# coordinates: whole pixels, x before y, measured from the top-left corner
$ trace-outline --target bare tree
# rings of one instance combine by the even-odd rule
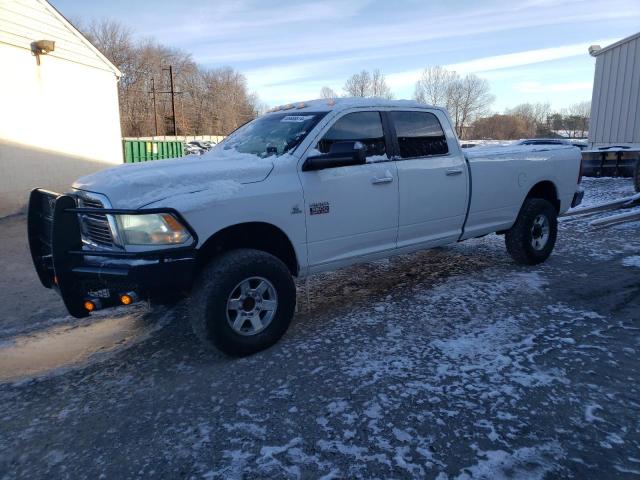
[[[527,136],[529,126],[524,118],[520,116],[507,114],[503,115],[496,114],[488,117],[478,119],[471,125],[470,132],[470,138],[479,139],[490,139],[507,140],[523,138]]]
[[[490,92],[490,87],[488,81],[473,74],[468,74],[462,79],[457,81],[454,86],[452,99],[454,104],[451,107],[455,120],[455,128],[457,133],[460,138],[465,138],[465,131],[468,126],[478,118],[488,114],[490,105],[492,104],[495,98]]]
[[[380,70],[376,69],[371,76],[371,82],[369,96],[390,99],[394,98],[390,88],[387,84],[384,74],[380,72]]]
[[[573,138],[585,138],[589,128],[589,123],[591,112],[591,101],[584,101],[570,105],[567,109],[564,109],[562,113],[566,117],[565,121],[570,132],[570,136]]]
[[[447,108],[450,106],[450,98],[452,95],[452,90],[455,83],[459,78],[455,72],[447,70],[440,66],[433,66],[425,68],[422,73],[421,77],[416,84],[414,97],[419,102]]]
[[[511,109],[507,109],[505,113],[509,115],[513,115],[523,119],[527,126],[527,137],[540,136],[548,136],[549,134],[548,124],[551,108],[549,103],[522,103]]]
[[[366,97],[370,96],[371,80],[371,76],[369,72],[365,70],[360,71],[362,72],[353,75],[346,81],[343,88],[347,95],[347,96],[358,97]]]
[[[186,52],[160,44],[152,39],[139,42],[133,41],[130,30],[115,21],[105,20],[79,27],[101,52],[120,69],[123,75],[118,85],[123,136],[146,136],[155,133],[155,127],[152,88],[156,90],[156,118],[158,125],[158,134],[173,134],[173,118],[170,95],[161,93],[169,90],[169,77],[166,67],[173,66],[175,90],[181,93],[175,96],[176,110],[176,123],[179,134],[209,134],[224,135],[258,115],[259,99],[248,91],[245,77],[231,68],[205,69],[195,63]]]
[[[386,82],[384,74],[376,69],[371,74],[368,70],[363,70],[359,73],[352,75],[346,82],[343,88],[347,96],[358,97],[378,97],[390,99],[394,97],[390,88]]]
[[[334,99],[338,97],[337,93],[334,90],[327,86],[323,86],[320,91],[320,98],[327,99]]]
[[[495,99],[490,93],[490,88],[487,81],[473,74],[469,74],[462,78],[455,72],[447,70],[440,66],[433,66],[425,68],[421,77],[416,84],[414,97],[417,101],[446,108],[451,116],[456,132],[460,138],[464,138],[466,129],[478,118],[487,114],[490,106]]]

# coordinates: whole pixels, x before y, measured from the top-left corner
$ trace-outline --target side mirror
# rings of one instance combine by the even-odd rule
[[[336,142],[331,145],[329,153],[315,156],[308,157],[302,167],[302,171],[312,171],[345,166],[361,165],[366,163],[366,146],[360,142],[356,141],[345,141],[343,142]]]

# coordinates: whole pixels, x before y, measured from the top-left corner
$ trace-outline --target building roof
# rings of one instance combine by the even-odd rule
[[[76,36],[104,63],[113,71],[117,78],[121,78],[122,74],[118,68],[107,58],[68,20],[52,5],[46,0],[37,0],[41,3],[49,10],[51,14],[64,24],[67,29],[68,29]]]
[[[0,43],[27,50],[33,51],[33,42],[41,40],[51,40],[55,42],[55,48],[47,54],[48,56],[99,69],[113,73],[119,79],[123,74],[76,28],[56,9],[46,0],[0,0]]]
[[[640,32],[637,33],[622,39],[610,45],[603,48],[597,49],[592,46],[589,49],[589,54],[595,57],[605,52],[609,51],[622,45],[638,38],[640,38]]]

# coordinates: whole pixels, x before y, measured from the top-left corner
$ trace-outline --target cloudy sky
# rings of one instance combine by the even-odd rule
[[[594,61],[586,52],[590,44],[607,45],[640,30],[640,0],[583,1],[577,0],[348,0],[313,0],[153,1],[115,0],[100,3],[82,0],[51,0],[67,18],[88,20],[110,18],[126,23],[140,37],[155,37],[159,42],[189,51],[197,62],[210,67],[229,65],[244,73],[251,89],[270,105],[318,97],[321,86],[326,85],[341,93],[345,78],[360,70],[380,68],[397,98],[411,98],[416,81],[425,65],[442,65],[462,73],[472,72],[487,79],[496,98],[493,107],[497,112],[522,102],[549,101],[557,109],[591,97]]]

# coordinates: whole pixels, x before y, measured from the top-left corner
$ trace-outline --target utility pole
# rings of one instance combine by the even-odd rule
[[[170,91],[159,91],[155,90],[155,85],[154,78],[152,78],[152,85],[153,101],[156,133],[156,137],[158,134],[157,120],[156,107],[156,103],[155,98],[156,94],[170,94],[171,98],[172,119],[173,123],[173,135],[177,136],[178,133],[177,128],[177,122],[175,108],[175,96],[184,93],[182,92],[176,92],[174,88],[173,70],[171,65],[167,68],[163,68],[160,70],[169,72],[170,82]]]
[[[156,99],[155,80],[152,76],[151,83],[152,81],[152,89],[151,89],[153,104],[154,120],[155,132],[155,136],[158,136],[157,112],[156,105]]]
[[[171,97],[172,116],[173,120],[173,131],[174,129],[173,135],[177,137],[177,127],[175,111],[175,96],[177,92],[175,92],[174,87],[173,74],[172,68],[171,64],[168,68],[161,69],[164,71],[168,70],[170,79],[170,92],[162,92],[165,93],[170,93]]]

